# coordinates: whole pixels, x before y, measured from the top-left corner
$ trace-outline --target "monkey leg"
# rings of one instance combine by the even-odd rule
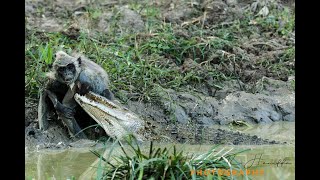
[[[59,120],[60,118],[67,127],[68,127],[69,132],[71,135],[72,136],[84,139],[87,139],[87,137],[84,133],[84,132],[81,131],[81,129],[75,119],[75,118],[71,117],[73,118],[68,118],[63,116],[59,116]]]
[[[76,89],[76,87],[72,88],[74,89],[69,89],[65,95],[65,97],[63,99],[62,104],[65,106],[70,107],[74,110],[77,105],[76,101],[74,100],[74,96]],[[67,127],[72,127],[71,133],[74,135],[79,134],[77,135],[81,138],[87,138],[85,134],[82,132],[80,127],[76,121],[74,117],[69,118],[63,117],[61,117],[66,119],[64,121],[69,123],[69,126]]]
[[[85,134],[82,132],[80,127],[76,121],[74,117],[74,107],[69,107],[66,105],[60,103],[57,98],[55,94],[48,90],[47,91],[46,91],[49,97],[58,113],[59,117],[67,127],[71,135],[74,136],[81,138],[87,138]]]
[[[38,116],[39,128],[42,130],[47,130],[48,128],[48,108],[49,108],[47,103],[46,101],[47,93],[46,91],[42,91],[40,97],[38,107]]]

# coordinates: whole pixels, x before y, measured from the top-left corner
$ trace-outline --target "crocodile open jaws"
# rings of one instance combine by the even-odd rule
[[[136,137],[138,141],[142,142],[146,140],[144,136],[142,135],[145,127],[145,122],[137,115],[129,110],[104,97],[90,91],[90,92],[82,96],[76,93],[74,96],[74,98],[79,105],[101,126],[110,137],[118,139],[121,139],[128,135],[132,135]]]

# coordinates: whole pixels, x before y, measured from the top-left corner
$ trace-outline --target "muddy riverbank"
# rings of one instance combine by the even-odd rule
[[[278,127],[280,122],[289,122],[287,128],[294,133],[294,92],[290,83],[264,78],[265,88],[260,93],[252,94],[230,88],[226,85],[224,91],[217,91],[225,96],[214,97],[176,92],[168,90],[161,91],[163,99],[157,102],[162,102],[162,104],[145,103],[131,100],[125,106],[143,118],[146,122],[146,130],[153,141],[164,142],[198,144],[213,144],[254,145],[287,143],[292,144],[294,140],[289,141],[282,139],[281,140],[273,139],[271,134],[279,134],[279,128],[271,128]],[[48,122],[51,124],[48,130],[42,132],[38,128],[36,112],[37,108],[36,103],[33,105],[28,105],[26,112],[26,150],[31,151],[45,149],[63,149],[75,147],[87,147],[100,145],[94,141],[86,140],[70,139],[66,129],[60,121],[54,119]],[[175,116],[176,122],[171,122],[169,112]],[[233,123],[241,121],[243,124],[238,125]],[[257,131],[251,131],[249,129],[260,129]]]

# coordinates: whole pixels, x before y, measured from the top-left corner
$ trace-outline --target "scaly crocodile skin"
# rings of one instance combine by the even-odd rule
[[[125,136],[129,134],[133,134],[138,140],[143,141],[146,139],[138,132],[143,132],[144,128],[144,121],[140,119],[137,115],[127,109],[122,107],[100,95],[96,94],[92,92],[90,92],[83,96],[75,94],[74,98],[79,105],[103,128],[110,137],[122,139]]]

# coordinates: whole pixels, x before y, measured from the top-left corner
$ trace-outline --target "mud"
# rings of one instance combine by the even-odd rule
[[[227,125],[235,121],[243,121],[252,124],[271,123],[277,121],[294,121],[295,114],[294,93],[290,82],[286,82],[264,78],[264,88],[258,93],[254,94],[240,91],[236,81],[226,83],[223,90],[218,91],[219,97],[206,96],[200,93],[177,92],[172,90],[162,89],[158,91],[158,97],[162,97],[156,102],[145,103],[128,99],[126,107],[136,113],[146,121],[146,132],[145,136],[152,140],[160,142],[170,142],[194,144],[218,144],[241,145],[252,145],[271,144],[288,143],[285,141],[278,141],[270,139],[264,139],[255,135],[240,132],[218,127],[212,128],[211,125]],[[33,105],[26,106],[26,121],[32,122],[26,128],[26,146],[29,151],[45,149],[61,149],[75,147],[85,147],[91,145],[97,145],[92,140],[84,141],[76,139],[70,139],[66,128],[57,120],[50,121],[50,128],[42,133],[38,128],[36,117],[36,107],[33,102]],[[130,97],[130,94],[123,92],[123,96]],[[77,141],[76,145],[72,144]]]
[[[205,76],[207,70],[201,65],[205,64],[212,66],[227,75],[238,74],[239,80],[224,82],[220,88],[214,87],[210,79],[206,79],[208,86],[203,83],[197,84],[192,91],[186,86],[186,91],[180,92],[170,89],[157,88],[154,93],[156,98],[151,102],[141,102],[134,98],[135,95],[125,91],[121,91],[122,99],[127,99],[124,103],[128,108],[145,119],[148,125],[150,135],[157,139],[194,144],[198,143],[243,144],[264,144],[285,143],[272,140],[263,139],[257,136],[223,129],[208,127],[215,124],[220,125],[227,125],[234,121],[243,121],[252,124],[272,123],[276,121],[295,121],[295,104],[294,77],[287,71],[273,71],[260,65],[264,59],[268,59],[268,63],[273,64],[279,63],[279,57],[285,56],[285,51],[287,47],[294,44],[294,34],[289,38],[282,38],[271,33],[254,29],[248,34],[244,34],[241,42],[236,46],[227,48],[222,51],[205,51],[202,59],[189,61],[193,56],[191,52],[184,54],[185,58],[181,64],[172,63],[170,66],[179,70],[183,73],[195,68]],[[145,17],[138,10],[128,6],[128,1],[115,1],[101,0],[93,2],[82,0],[71,1],[27,0],[25,4],[26,22],[26,37],[31,29],[36,31],[41,37],[43,32],[62,32],[74,40],[83,32],[95,36],[95,32],[110,33],[139,33],[146,29]],[[160,10],[160,19],[173,24],[175,35],[182,37],[198,36],[195,31],[188,29],[191,25],[200,25],[203,29],[203,35],[208,38],[213,36],[214,28],[218,26],[229,26],[234,19],[243,19],[244,11],[252,1],[237,0],[199,1],[169,1],[164,0],[151,2],[142,0],[141,5],[152,5]],[[84,141],[70,138],[66,128],[57,120],[50,121],[50,128],[42,132],[38,129],[37,118],[37,102],[26,99],[25,126],[26,151],[46,149],[63,149],[72,147],[95,146],[95,141]],[[239,61],[234,64],[220,63],[217,57],[225,55],[240,54],[247,60]],[[294,72],[294,61],[284,62],[285,67]],[[289,4],[294,10],[294,1],[283,1],[284,5]],[[89,13],[95,13],[92,18],[89,18]],[[204,43],[205,39],[199,39],[200,43]]]
[[[242,91],[236,81],[229,81],[222,89],[217,91],[214,97],[195,92],[191,93],[183,92],[179,92],[169,89],[159,89],[157,92],[160,99],[154,103],[145,104],[134,101],[128,101],[128,108],[129,108],[144,118],[150,118],[155,121],[162,123],[199,124],[206,126],[209,126],[215,124],[225,125],[239,120],[254,124],[259,123],[268,123],[278,121],[295,121],[295,94],[291,86],[290,82],[285,82],[268,78],[263,78],[263,84],[259,92],[254,94]]]
[[[101,147],[102,143],[99,144],[95,141],[87,139],[83,139],[71,138],[68,132],[66,127],[63,124],[56,121],[51,121],[49,124],[49,128],[45,131],[41,131],[38,127],[38,123],[32,123],[25,127],[25,152],[28,153],[36,151],[44,150],[48,149],[53,150],[62,150],[70,148],[82,148],[91,147],[96,148]]]
[[[222,129],[219,127],[207,127],[200,125],[195,125],[187,124],[189,125],[175,124],[169,124],[164,126],[157,124],[156,126],[154,122],[152,131],[153,132],[151,141],[152,140],[156,142],[165,143],[169,142],[174,143],[197,144],[212,144],[235,145],[254,145],[277,144],[286,144],[289,142],[269,139],[264,139],[256,135],[252,135],[244,133],[237,131],[232,131],[228,129]]]

